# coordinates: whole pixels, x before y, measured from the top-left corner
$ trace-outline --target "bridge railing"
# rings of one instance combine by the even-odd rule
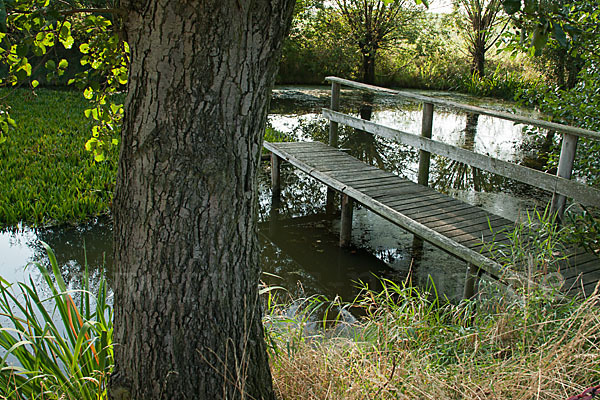
[[[338,147],[338,124],[340,123],[414,147],[420,151],[419,163],[418,184],[428,185],[430,157],[431,152],[474,167],[528,184],[553,193],[551,210],[561,218],[565,210],[566,197],[585,205],[600,206],[600,190],[585,184],[570,180],[579,136],[600,141],[600,133],[584,129],[499,111],[426,96],[405,91],[395,90],[360,83],[336,77],[327,77],[326,80],[332,83],[330,109],[323,109],[322,114],[330,120],[329,146]],[[470,151],[431,139],[434,109],[434,105],[502,119],[550,130],[562,134],[562,144],[557,174],[553,175],[527,167]],[[345,114],[339,112],[340,100],[340,90],[342,85],[358,89],[400,96],[423,104],[422,126],[420,135],[404,132]]]

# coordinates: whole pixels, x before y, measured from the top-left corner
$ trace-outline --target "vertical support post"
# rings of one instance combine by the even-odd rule
[[[330,106],[331,110],[338,111],[340,102],[340,93],[341,85],[336,82],[332,82],[331,93],[331,101]],[[338,123],[336,122],[330,121],[329,132],[329,146],[336,148],[338,147]],[[335,210],[335,197],[336,193],[334,189],[329,188],[327,189],[326,212],[328,214],[332,214]]]
[[[272,192],[272,199],[280,199],[281,189],[280,170],[281,158],[273,153],[271,153],[271,170]]]
[[[418,183],[424,186],[428,186],[429,175],[430,165],[430,153],[422,150],[419,150],[419,157]],[[433,112],[434,108],[432,103],[423,103],[423,110],[422,123],[421,136],[427,138],[431,138],[432,136]]]
[[[577,147],[578,137],[574,135],[563,133],[561,149],[557,174],[557,176],[567,179],[571,178],[574,161]],[[551,215],[556,216],[557,222],[561,221],[565,210],[566,198],[564,195],[553,193],[553,196],[551,206]]]
[[[331,93],[330,109],[334,111],[339,111],[340,99],[340,91],[341,87],[340,83],[332,82]],[[330,121],[329,132],[329,144],[331,147],[338,148],[338,123],[336,122]]]
[[[467,263],[467,271],[464,288],[463,295],[463,299],[470,299],[474,298],[477,292],[476,287],[478,285],[479,277],[481,272],[480,268],[471,263]]]
[[[353,213],[353,200],[345,194],[342,194],[341,215],[340,241],[339,243],[340,247],[346,247],[350,246],[351,242],[352,223]]]

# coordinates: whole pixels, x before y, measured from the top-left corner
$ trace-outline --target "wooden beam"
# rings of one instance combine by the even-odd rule
[[[325,80],[334,83],[359,89],[396,95],[405,98],[419,102],[427,103],[477,114],[490,116],[519,123],[538,127],[562,133],[567,133],[575,136],[584,137],[596,140],[600,140],[600,133],[598,132],[556,123],[532,118],[495,110],[488,109],[422,95],[410,92],[389,89],[361,83],[335,77],[326,77]]]
[[[567,179],[571,178],[576,152],[578,137],[564,133],[562,140],[557,176]],[[551,215],[555,215],[558,221],[561,221],[565,210],[566,198],[564,195],[554,193],[553,196],[551,206]]]
[[[430,161],[431,153],[420,149],[419,156],[418,183],[425,186],[428,186],[430,166]],[[423,111],[421,132],[421,136],[425,138],[431,139],[432,135],[433,117],[434,108],[432,103],[423,103]]]
[[[340,236],[339,243],[340,247],[349,247],[351,244],[352,222],[353,214],[353,200],[347,194],[343,194],[341,204],[341,217]]]
[[[281,160],[279,156],[272,152],[271,157],[271,170],[272,192],[272,198],[280,198],[281,190],[280,168]]]
[[[379,125],[375,123],[326,109],[321,112],[327,118],[370,133],[398,141],[398,142],[412,146],[420,150],[425,150],[478,168],[546,190],[552,193],[562,194],[584,204],[591,205],[600,204],[600,190],[562,177],[558,177],[523,166],[497,159],[454,146],[391,128]]]

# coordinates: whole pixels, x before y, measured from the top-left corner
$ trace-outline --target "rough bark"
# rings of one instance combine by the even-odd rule
[[[124,28],[131,50],[132,61],[116,193],[114,202],[115,274],[115,373],[111,379],[110,391],[112,398],[133,399],[274,399],[263,334],[257,284],[259,279],[258,248],[256,233],[256,176],[265,124],[269,92],[275,73],[281,43],[290,22],[294,0],[121,0],[127,12]]]

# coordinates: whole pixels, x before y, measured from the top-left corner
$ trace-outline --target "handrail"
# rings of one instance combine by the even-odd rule
[[[544,183],[532,182],[532,178],[540,175],[527,172],[527,179],[521,181],[552,192],[551,213],[556,215],[560,221],[565,209],[567,196],[583,203],[597,205],[600,191],[589,186],[573,182],[567,182],[571,177],[578,140],[579,136],[595,140],[600,140],[600,132],[598,132],[518,115],[464,104],[403,91],[384,88],[330,76],[324,79],[332,84],[332,97],[331,110],[327,112],[330,119],[330,129],[329,142],[330,146],[337,147],[337,123],[342,121],[331,113],[339,110],[339,98],[341,85],[374,92],[386,93],[399,96],[423,103],[423,120],[421,136],[427,138],[431,138],[431,125],[433,121],[433,104],[483,115],[490,116],[515,122],[551,130],[562,134],[562,141],[557,173],[558,179],[550,180],[543,176]],[[419,183],[427,186],[429,174],[429,159],[432,148],[428,151],[429,144],[423,145],[419,152]],[[505,163],[490,157],[490,162],[497,163],[492,167],[506,172],[495,172],[501,175],[514,178],[515,168],[509,168],[511,172],[507,172]],[[468,157],[467,163],[474,161],[473,157]],[[475,164],[488,165],[480,160]],[[361,123],[350,121],[355,125]]]
[[[596,140],[600,140],[600,132],[593,131],[567,125],[532,118],[501,111],[493,110],[442,99],[417,94],[405,91],[389,89],[352,81],[336,77],[330,76],[325,78],[326,81],[338,83],[345,86],[377,92],[392,94],[419,102],[428,103],[461,110],[473,113],[495,117],[515,122],[538,127],[572,135]]]
[[[558,193],[572,198],[584,204],[595,205],[600,203],[600,190],[594,188],[581,183],[535,170],[528,167],[505,161],[424,137],[381,125],[376,123],[327,109],[322,109],[322,115],[330,121],[343,124],[388,139],[392,139],[420,150],[441,155],[456,161],[462,162],[483,170],[525,183],[553,193]]]

